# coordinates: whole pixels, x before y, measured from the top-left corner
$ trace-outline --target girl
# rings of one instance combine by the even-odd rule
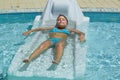
[[[64,50],[64,49],[66,45],[66,40],[70,33],[73,32],[77,33],[80,37],[80,41],[83,42],[85,41],[85,34],[82,32],[78,30],[70,28],[67,28],[68,23],[68,19],[63,15],[59,15],[57,19],[56,24],[54,27],[46,27],[34,29],[28,31],[22,34],[24,35],[28,35],[32,32],[47,30],[51,30],[50,31],[49,39],[45,41],[31,54],[28,59],[24,59],[23,62],[27,63],[30,62],[38,56],[44,51],[50,48],[51,47],[55,48],[56,52],[55,50],[56,53],[54,62],[53,60],[52,62],[55,64],[59,64],[60,61],[62,57]]]

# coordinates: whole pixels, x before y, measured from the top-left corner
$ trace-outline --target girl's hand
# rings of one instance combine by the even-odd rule
[[[85,35],[83,34],[80,35],[80,40],[81,42],[85,42],[86,40],[85,39]]]
[[[23,35],[26,36],[30,34],[32,32],[30,31],[26,31],[28,32],[24,32]]]

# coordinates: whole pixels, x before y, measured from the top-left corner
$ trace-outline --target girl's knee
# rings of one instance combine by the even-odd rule
[[[42,48],[46,48],[52,45],[52,43],[48,41],[43,42],[39,47]]]
[[[46,48],[48,46],[44,44],[43,44],[38,47],[40,48]]]

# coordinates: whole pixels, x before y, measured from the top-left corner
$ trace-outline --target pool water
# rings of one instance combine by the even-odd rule
[[[101,20],[100,16],[96,16],[93,13],[93,15],[90,13],[86,13],[91,19],[92,23],[91,21],[88,28],[88,34],[86,38],[87,38],[86,45],[88,45],[88,49],[86,57],[87,62],[86,63],[87,67],[86,68],[86,73],[84,78],[82,79],[85,80],[119,80],[120,78],[120,53],[119,55],[120,49],[120,24],[118,19],[112,18],[112,21],[109,20],[111,19],[106,19],[110,21],[103,20],[101,22]],[[25,43],[24,41],[26,37],[22,35],[23,32],[28,30],[31,29],[35,16],[39,14],[40,13],[34,13],[24,14],[20,13],[22,14],[14,14],[0,15],[0,18],[1,16],[2,20],[0,20],[0,37],[1,35],[0,42],[0,80],[3,80],[3,78],[2,78],[7,72],[9,66],[16,52],[21,45]],[[98,17],[98,20],[95,18],[96,17]],[[120,17],[120,15],[116,17]],[[91,16],[95,16],[95,17],[91,18],[93,17]],[[3,74],[3,75],[1,74],[2,72]],[[104,17],[106,20],[105,16]],[[4,79],[6,79],[5,77]],[[94,18],[96,19],[93,19]]]
[[[87,61],[87,69],[86,80],[119,80],[120,78],[120,48],[120,23],[114,23],[110,22],[112,23],[100,22],[91,22],[89,26],[87,42],[89,47],[88,46]]]

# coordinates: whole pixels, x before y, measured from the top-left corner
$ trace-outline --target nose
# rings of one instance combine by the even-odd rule
[[[61,21],[64,19],[60,18]]]

